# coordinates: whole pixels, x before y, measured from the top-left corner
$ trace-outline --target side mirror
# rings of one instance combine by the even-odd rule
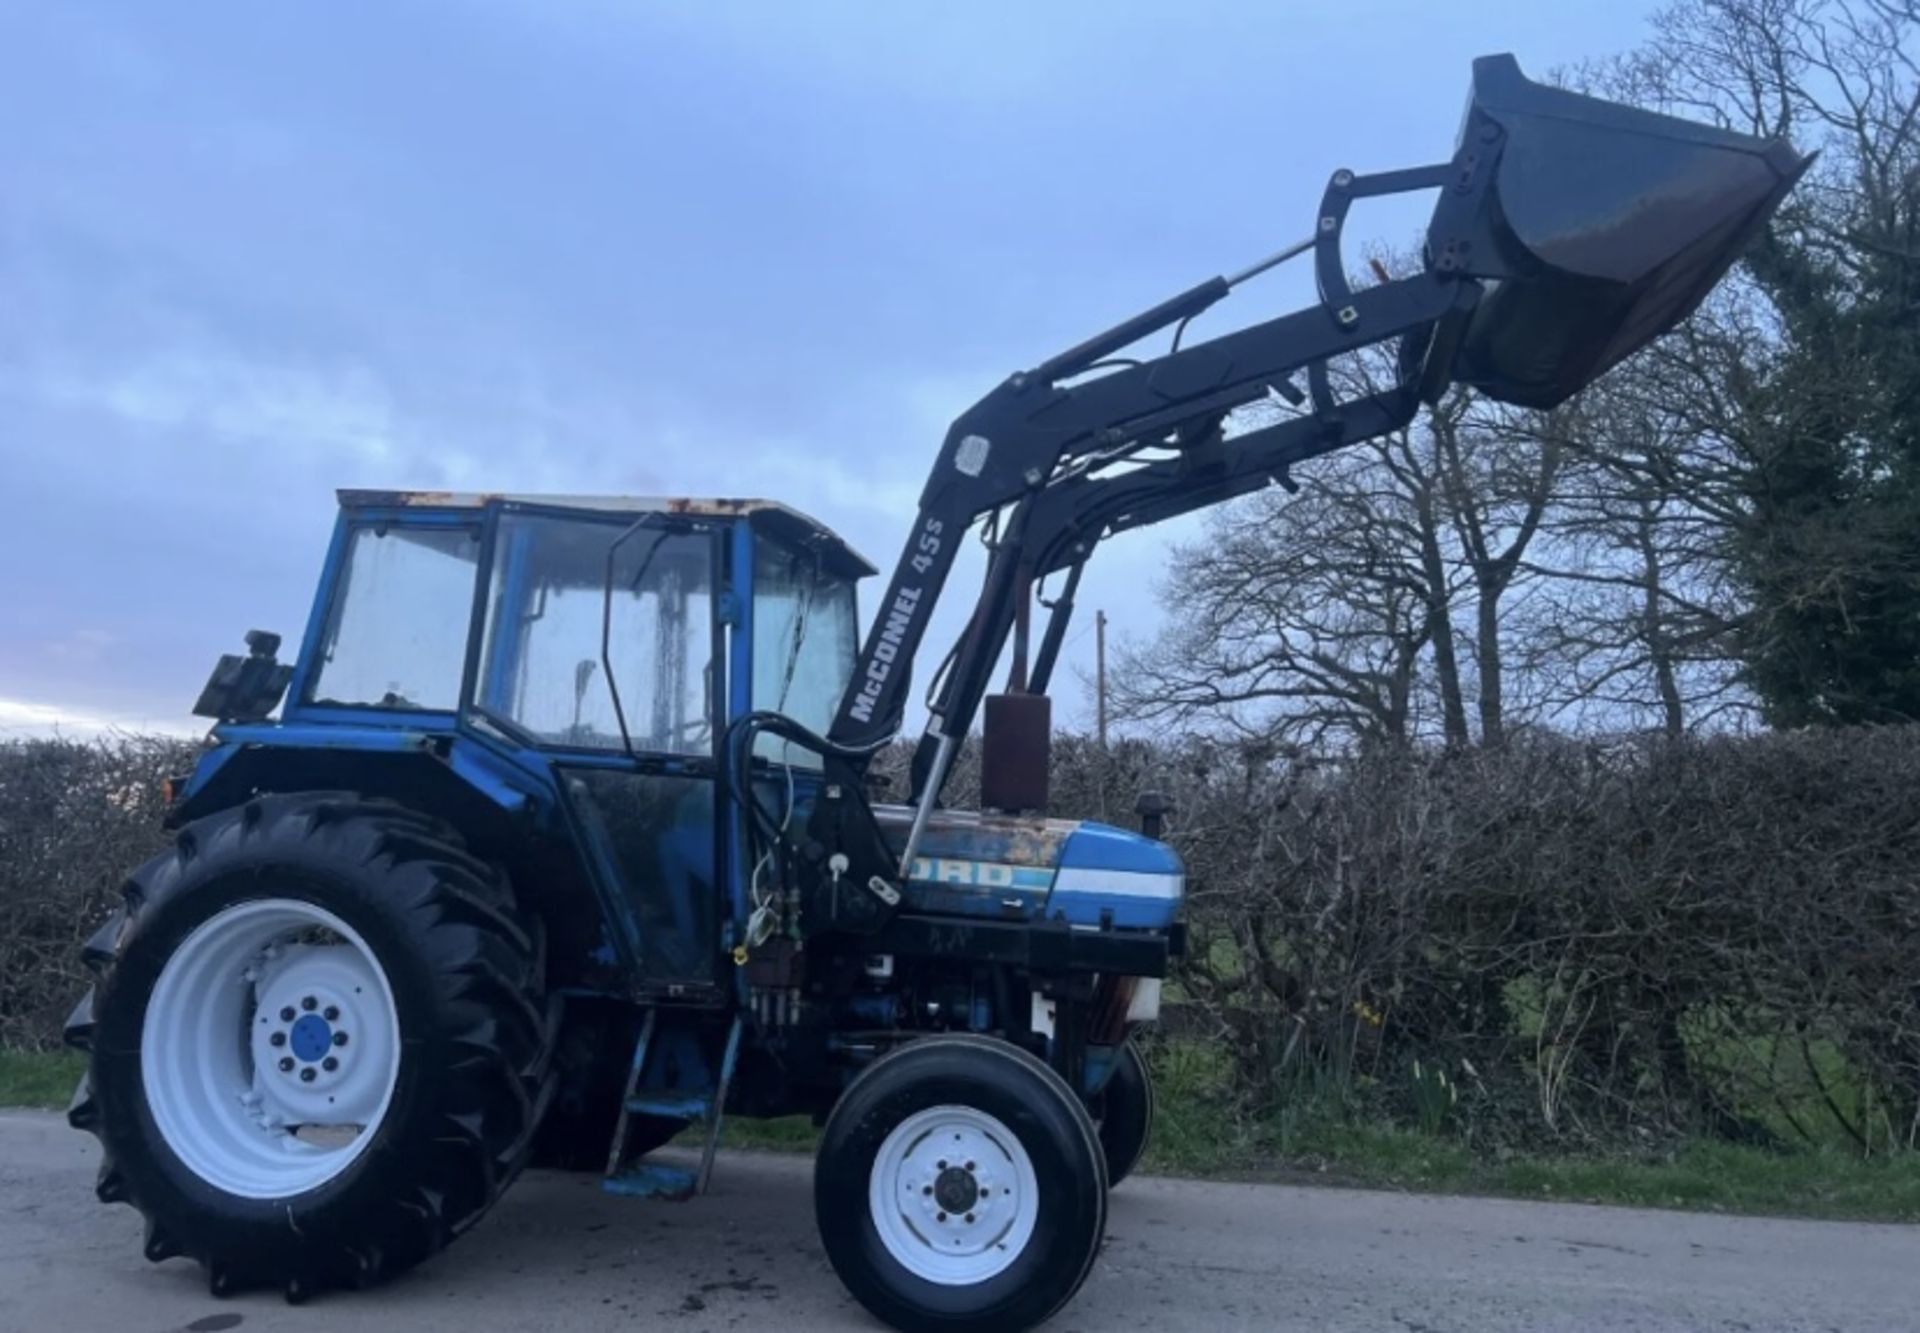
[[[278,634],[255,629],[248,631],[245,637],[249,651],[246,657],[230,654],[222,655],[192,710],[195,715],[226,721],[255,721],[265,719],[279,703],[294,670],[291,664],[280,664],[275,656],[282,640]]]

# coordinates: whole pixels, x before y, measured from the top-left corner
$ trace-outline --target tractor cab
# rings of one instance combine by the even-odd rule
[[[606,923],[579,947],[659,993],[695,997],[718,992],[728,900],[743,917],[745,876],[724,832],[718,783],[720,746],[730,719],[750,709],[776,710],[824,728],[849,678],[858,634],[854,585],[873,568],[833,533],[790,508],[755,500],[555,497],[347,490],[299,659],[289,669],[272,660],[273,636],[251,637],[252,656],[224,658],[200,703],[226,741],[186,786],[185,808],[237,778],[248,748],[303,751],[312,782],[330,782],[345,749],[363,755],[348,786],[368,785],[367,748],[390,747],[413,777],[394,780],[414,799],[449,769],[547,831],[576,852],[601,909],[576,919]],[[763,736],[756,757],[805,770],[817,757]],[[280,723],[264,721],[285,686]]]
[[[331,710],[464,714],[529,746],[593,757],[616,754],[659,761],[710,758],[731,704],[828,717],[851,667],[855,621],[854,582],[874,570],[829,530],[783,506],[761,501],[459,495],[434,492],[342,491],[340,524],[287,713],[333,716]],[[751,654],[753,639],[783,639],[778,652]]]
[[[593,933],[571,942],[579,976],[620,974],[645,993],[686,1000],[720,999],[728,956],[753,912],[751,878],[723,786],[727,728],[748,712],[774,712],[824,731],[847,688],[857,647],[856,583],[873,569],[830,530],[786,507],[760,501],[341,491],[341,513],[300,656],[289,670],[256,637],[254,657],[223,659],[201,702],[231,745],[215,751],[189,785],[186,809],[241,780],[266,746],[282,751],[275,770],[362,790],[379,781],[415,801],[452,773],[461,800],[477,789],[545,828],[566,849],[597,910],[568,914],[567,922],[594,922]],[[1166,929],[1179,908],[1184,880],[1177,857],[1161,843],[1113,827],[1040,817],[940,810],[931,818],[901,885],[907,911],[1012,929],[1038,921],[1133,931]],[[752,746],[763,803],[794,828],[804,822],[819,785],[819,754],[765,733]],[[910,808],[877,805],[874,831],[897,860],[909,840]],[[276,682],[288,685],[280,723],[267,724]],[[366,752],[386,747],[395,764],[372,764]],[[486,810],[458,821],[487,827]]]

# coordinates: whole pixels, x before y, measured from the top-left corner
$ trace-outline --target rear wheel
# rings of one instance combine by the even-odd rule
[[[536,924],[518,915],[503,876],[466,853],[451,828],[398,806],[335,794],[262,797],[182,829],[174,851],[143,866],[125,886],[125,909],[87,949],[102,981],[70,1020],[68,1039],[92,1054],[69,1120],[99,1137],[105,1150],[96,1191],[104,1202],[129,1202],[147,1217],[147,1257],[188,1256],[205,1264],[214,1294],[271,1283],[296,1300],[326,1285],[371,1283],[420,1261],[481,1217],[522,1167],[550,1086],[551,1020],[539,997],[540,937]]]
[[[1150,1068],[1134,1043],[1129,1041],[1120,1046],[1113,1071],[1094,1108],[1102,1148],[1105,1154],[1110,1186],[1116,1186],[1133,1171],[1151,1138],[1155,1104]]]
[[[816,1215],[827,1256],[850,1291],[869,1311],[897,1328],[959,1331],[1024,1329],[1047,1319],[1077,1292],[1097,1255],[1106,1220],[1105,1162],[1085,1107],[1052,1069],[1008,1042],[948,1034],[917,1040],[872,1065],[845,1093],[828,1120],[815,1167]]]

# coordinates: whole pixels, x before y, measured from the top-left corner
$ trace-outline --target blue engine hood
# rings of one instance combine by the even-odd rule
[[[1164,929],[1176,916],[1184,891],[1184,871],[1178,856],[1162,842],[1101,823],[937,810],[930,818],[905,891],[915,911],[1011,919],[1062,919],[1071,924],[1139,929]],[[910,806],[880,805],[874,811],[893,848],[903,849],[912,814]]]

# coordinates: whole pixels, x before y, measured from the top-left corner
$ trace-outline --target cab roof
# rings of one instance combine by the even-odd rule
[[[606,514],[640,516],[655,513],[719,519],[745,519],[775,538],[818,549],[843,572],[859,578],[877,573],[876,567],[832,530],[806,514],[778,502],[754,498],[578,495],[412,490],[339,489],[336,496],[343,509],[383,508],[457,510],[478,510],[493,504],[525,505]]]

